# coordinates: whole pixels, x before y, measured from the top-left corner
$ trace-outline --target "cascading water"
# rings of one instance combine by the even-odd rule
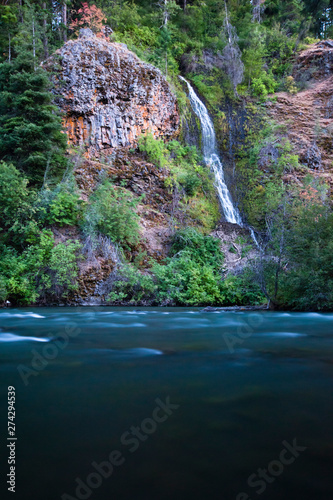
[[[189,92],[189,96],[192,107],[195,113],[198,117],[200,121],[202,134],[202,149],[205,162],[209,165],[215,174],[216,186],[223,211],[227,222],[238,224],[239,226],[243,226],[242,220],[239,212],[233,204],[232,199],[224,178],[223,167],[222,163],[218,155],[216,143],[216,138],[213,123],[204,104],[200,100],[187,80],[180,76],[179,78],[183,80],[187,85]]]
[[[202,136],[202,148],[205,162],[210,166],[213,171],[215,176],[216,186],[220,201],[227,222],[233,223],[243,227],[244,225],[238,210],[233,204],[232,199],[224,178],[223,166],[218,154],[216,143],[216,137],[213,123],[209,115],[206,107],[198,97],[189,82],[181,76],[178,77],[185,82],[188,88],[190,101],[193,109],[200,121]],[[253,230],[250,226],[247,226],[250,232],[252,238],[257,247],[260,248],[260,246]]]

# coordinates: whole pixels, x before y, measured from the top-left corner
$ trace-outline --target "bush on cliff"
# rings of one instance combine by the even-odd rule
[[[80,192],[77,187],[76,182],[74,177],[70,177],[59,184],[52,190],[47,187],[40,193],[37,201],[38,217],[43,223],[52,225],[55,224],[61,226],[78,224],[83,214],[83,208],[84,202],[80,198]]]
[[[212,266],[215,270],[220,270],[223,264],[224,256],[220,248],[220,239],[210,236],[205,236],[200,232],[190,227],[185,229],[177,231],[173,237],[170,252],[170,256],[173,257],[186,249],[192,261],[193,260],[200,264]]]
[[[201,158],[195,146],[186,146],[175,140],[166,144],[160,139],[155,139],[152,134],[148,134],[139,138],[139,146],[140,150],[146,152],[149,159],[153,162],[160,166],[165,166],[168,172],[168,176],[165,181],[166,187],[170,189],[178,200],[177,208],[178,212],[182,214],[182,218],[187,220],[190,224],[199,227],[203,232],[208,233],[213,230],[217,221],[220,216],[216,193],[214,186],[213,175],[207,167],[200,164]]]
[[[146,133],[148,134],[141,135],[138,140],[138,147],[141,152],[145,152],[150,160],[157,165],[163,168],[168,164],[168,152],[164,143],[162,139],[155,139],[151,133]]]
[[[142,273],[133,266],[129,264],[123,264],[112,273],[111,282],[111,291],[108,296],[108,301],[115,304],[120,304],[124,302],[135,304],[150,305],[154,300],[156,290],[156,286],[151,275]]]
[[[83,228],[86,233],[91,235],[95,235],[99,232],[109,237],[113,243],[118,243],[123,247],[127,249],[136,245],[139,241],[139,217],[135,211],[140,201],[140,198],[134,198],[132,194],[122,187],[116,187],[108,180],[102,183],[96,190],[90,198],[90,203],[86,211]]]

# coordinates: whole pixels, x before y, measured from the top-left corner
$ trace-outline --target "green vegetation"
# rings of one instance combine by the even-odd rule
[[[38,299],[49,302],[57,301],[68,296],[69,292],[77,288],[77,277],[78,273],[77,260],[77,253],[81,247],[80,243],[69,240],[65,243],[55,243],[51,230],[42,230],[38,241],[32,245],[28,245],[21,254],[13,248],[1,244],[0,249],[1,256],[0,265],[0,279],[2,294],[2,300],[10,299],[21,304],[28,304],[33,303]]]
[[[251,2],[247,0],[166,1],[157,3],[146,0],[108,2],[104,0],[86,4],[82,11],[80,1],[67,3],[9,0],[0,6],[0,300],[21,304],[67,301],[78,287],[80,261],[99,269],[106,263],[114,268],[107,280],[109,303],[172,305],[226,305],[269,302],[277,307],[301,309],[329,309],[333,308],[332,229],[333,219],[325,185],[306,177],[306,167],[301,165],[283,129],[265,118],[265,101],[280,89],[295,95],[305,83],[295,81],[291,75],[296,51],[320,38],[333,37],[333,12],[329,0],[307,0]],[[239,207],[244,217],[261,235],[261,254],[251,258],[251,248],[245,239],[230,245],[229,251],[249,259],[248,266],[237,272],[227,272],[219,241],[210,235],[220,217],[212,175],[195,147],[176,140],[165,142],[148,134],[140,136],[137,153],[153,163],[164,181],[163,215],[169,226],[169,252],[166,258],[148,256],[145,237],[139,225],[141,205],[146,201],[124,182],[102,175],[92,191],[79,191],[66,148],[66,136],[62,131],[60,115],[53,101],[51,75],[43,69],[43,62],[69,38],[76,38],[79,26],[88,26],[101,37],[104,22],[112,28],[111,40],[125,43],[143,59],[160,68],[176,93],[183,122],[189,117],[188,102],[178,74],[186,75],[204,99],[214,119],[221,146],[234,170]],[[304,177],[300,185],[284,180],[297,175]]]
[[[51,225],[56,224],[60,226],[77,224],[82,217],[83,211],[83,203],[80,199],[80,193],[76,185],[74,177],[70,177],[59,184],[53,189],[47,188],[43,189],[38,197],[36,205],[38,209],[38,217],[43,222]]]
[[[290,142],[283,135],[284,129],[272,122],[263,121],[261,130],[255,132],[253,138],[250,134],[249,140],[249,148],[244,148],[238,152],[238,158],[237,162],[239,187],[241,196],[240,206],[243,212],[245,212],[248,220],[251,225],[259,229],[265,229],[265,222],[267,217],[279,204],[286,190],[283,180],[285,174],[297,171],[302,171],[304,168],[299,163],[297,155],[293,154]]]
[[[166,187],[173,191],[181,194],[178,209],[189,224],[193,226],[199,226],[203,232],[208,233],[215,227],[216,223],[220,217],[219,209],[213,184],[213,178],[209,168],[199,163],[201,159],[195,146],[185,146],[176,140],[170,141],[167,145],[160,139],[154,139],[151,134],[147,134],[139,139],[139,149],[147,154],[148,158],[153,162],[162,167],[167,167],[169,175],[166,181]]]
[[[2,161],[0,164],[0,204],[1,208],[0,217],[0,228],[3,230],[13,225],[15,221],[20,219],[26,213],[29,208],[29,203],[30,193],[27,187],[28,182],[13,165],[8,165]]]
[[[276,306],[282,308],[329,310],[333,308],[333,274],[332,257],[333,239],[332,235],[333,223],[332,213],[328,206],[322,203],[323,186],[314,187],[310,184],[296,193],[285,193],[281,198],[275,209],[267,217],[267,224],[268,228],[266,240],[263,245],[261,258],[253,266],[254,279],[261,285],[262,293]]]
[[[109,301],[117,304],[125,301],[134,304],[177,305],[201,306],[214,304],[219,305],[238,305],[250,303],[262,303],[263,296],[255,282],[249,286],[246,283],[246,276],[233,276],[223,277],[223,263],[224,257],[220,249],[220,241],[213,237],[204,235],[192,228],[175,232],[169,256],[163,264],[154,264],[149,275],[141,273],[132,266],[127,264],[119,269],[112,284],[112,291],[109,295]]]
[[[41,184],[46,170],[54,176],[62,172],[66,165],[65,151],[66,139],[61,129],[61,120],[57,109],[52,103],[52,97],[49,80],[44,70],[40,68],[35,68],[35,63],[29,53],[23,52],[11,63],[5,62],[0,65],[0,157],[6,161],[12,163],[27,175],[36,184]]]
[[[118,243],[124,247],[128,248],[137,244],[139,240],[139,217],[135,211],[140,200],[133,197],[128,191],[121,187],[116,188],[108,181],[104,181],[96,190],[92,196],[85,215],[84,224],[84,231],[88,234],[92,236],[99,232],[109,237],[114,243]]]

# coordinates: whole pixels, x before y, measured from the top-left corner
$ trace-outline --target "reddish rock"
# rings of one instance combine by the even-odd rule
[[[104,149],[111,149],[127,146],[135,146],[139,135],[148,131],[152,132],[155,137],[171,138],[177,134],[179,126],[179,117],[176,98],[162,73],[153,66],[142,61],[123,44],[109,42],[93,35],[90,30],[84,30],[79,39],[65,43],[45,64],[45,68],[56,73],[54,80],[57,97],[56,102],[65,113],[65,125],[70,143],[74,145],[87,144],[89,155],[95,154]]]
[[[296,80],[324,79],[331,75],[333,71],[333,40],[322,40],[303,51],[298,55],[295,64],[293,74]]]
[[[267,102],[268,114],[278,123],[286,125],[286,133],[293,147],[294,152],[298,155],[301,163],[307,170],[302,173],[297,173],[296,177],[301,177],[307,173],[323,179],[333,189],[333,60],[333,40],[326,40],[311,46],[299,54],[295,63],[293,74],[296,81],[305,83],[306,88],[294,95],[284,92],[276,93],[276,102]]]

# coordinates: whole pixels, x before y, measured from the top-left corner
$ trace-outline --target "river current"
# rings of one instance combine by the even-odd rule
[[[284,499],[333,500],[333,434],[332,430],[333,332],[333,314],[274,312],[202,312],[198,309],[158,308],[106,308],[49,308],[9,309],[0,311],[1,395],[2,475],[7,474],[7,386],[16,387],[16,492],[13,498],[28,500],[78,499],[129,500]]]

